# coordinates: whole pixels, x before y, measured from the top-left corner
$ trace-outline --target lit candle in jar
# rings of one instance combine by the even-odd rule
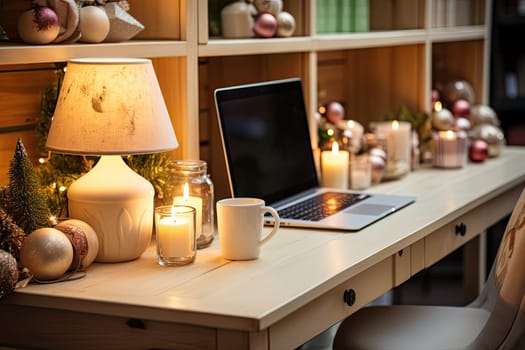
[[[358,157],[354,157],[351,159],[350,174],[351,179],[350,184],[351,189],[356,190],[360,190],[368,188],[371,184],[371,179],[372,171],[371,164],[369,161],[367,156],[362,156]]]
[[[340,151],[339,146],[337,142],[333,142],[331,151],[323,151],[321,155],[322,182],[324,187],[330,187],[344,189],[348,188],[349,155],[348,151]]]
[[[409,172],[411,161],[411,127],[410,123],[401,121],[394,120],[391,122],[378,123],[376,129],[377,134],[385,138],[386,140],[386,145],[387,161],[385,169],[385,178],[395,178],[403,175]]]
[[[156,238],[158,241],[159,253],[166,257],[187,257],[193,255],[193,233],[191,221],[184,217],[178,216],[173,206],[172,208],[172,215],[161,218],[158,222],[156,229]]]
[[[449,168],[462,167],[466,161],[466,133],[462,131],[458,132],[455,132],[451,130],[441,131],[434,135],[434,166],[438,167]]]
[[[173,201],[173,205],[184,205],[189,206],[195,208],[196,212],[196,236],[199,237],[202,231],[202,199],[198,197],[192,196],[189,195],[189,184],[185,183],[183,187],[183,196],[179,196],[175,197]]]
[[[351,153],[358,153],[362,146],[362,141],[364,133],[364,127],[358,122],[354,120],[342,120],[337,125],[340,129],[348,131],[351,133]]]

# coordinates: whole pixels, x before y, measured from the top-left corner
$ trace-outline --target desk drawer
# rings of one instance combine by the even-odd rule
[[[411,277],[424,268],[424,240],[421,240],[401,250],[393,256],[394,264],[393,276],[394,278],[394,286],[397,286],[408,280]]]
[[[393,258],[389,257],[328,291],[292,314],[270,327],[270,349],[292,349],[309,340],[308,334],[318,334],[337,322],[361,308],[393,287]],[[346,292],[347,301],[343,300]]]
[[[67,349],[155,349],[215,349],[217,345],[217,333],[215,329],[204,327],[115,316],[108,316],[53,309],[0,304],[0,328],[2,329],[0,343],[18,348]]]
[[[483,231],[500,220],[510,213],[511,213],[521,192],[521,186],[510,190],[480,206],[477,209],[469,211],[436,231],[425,238],[425,268],[429,267],[467,242],[478,235]]]

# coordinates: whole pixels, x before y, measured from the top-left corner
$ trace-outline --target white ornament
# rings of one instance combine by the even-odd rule
[[[97,6],[85,6],[80,9],[79,29],[81,34],[80,42],[91,43],[99,43],[103,41],[109,33],[110,27],[109,18],[104,10]]]
[[[281,11],[283,7],[283,5],[282,0],[254,0],[254,4],[258,12],[262,12],[269,13],[276,17]]]

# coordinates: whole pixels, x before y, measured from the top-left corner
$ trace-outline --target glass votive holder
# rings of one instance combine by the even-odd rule
[[[172,187],[173,205],[187,205],[196,208],[196,234],[197,248],[201,249],[209,246],[213,240],[216,234],[214,224],[214,191],[213,184],[207,170],[207,162],[200,160],[177,160],[173,162],[173,168],[171,182]]]
[[[447,131],[440,131],[433,134],[434,149],[433,160],[433,166],[441,168],[460,168],[464,166],[467,160],[467,134],[463,131],[455,131],[449,130]]]
[[[196,230],[196,209],[190,206],[174,205],[168,205],[155,208],[155,228],[158,263],[162,266],[176,266],[185,265],[193,262],[196,256],[196,238],[195,234]]]
[[[372,168],[367,156],[357,156],[351,157],[350,166],[350,188],[354,190],[360,190],[365,189],[371,186],[372,174]]]

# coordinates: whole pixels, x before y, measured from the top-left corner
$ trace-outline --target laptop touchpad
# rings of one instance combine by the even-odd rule
[[[363,203],[363,204],[352,207],[347,210],[344,211],[344,213],[349,214],[365,215],[376,216],[389,211],[394,211],[395,209],[393,206],[376,204],[367,204]]]

